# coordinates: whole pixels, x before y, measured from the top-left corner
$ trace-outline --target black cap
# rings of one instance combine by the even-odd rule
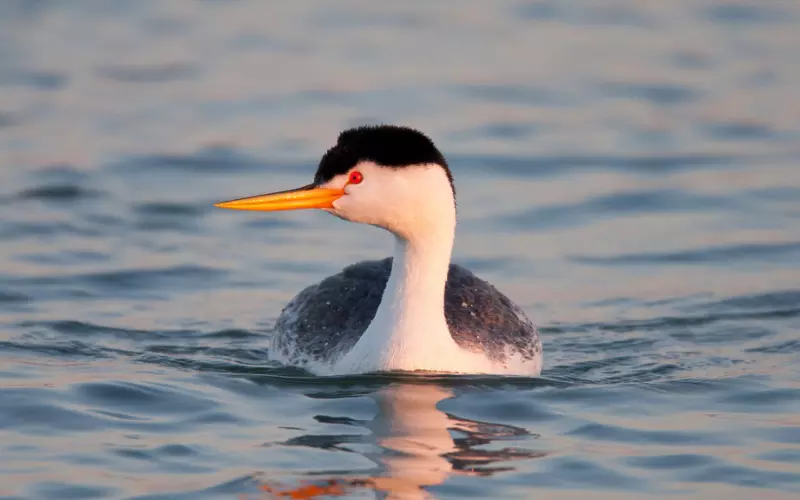
[[[422,164],[437,164],[445,170],[454,195],[455,191],[452,175],[445,159],[432,140],[422,133],[412,128],[392,125],[379,125],[375,126],[363,126],[346,130],[340,133],[336,145],[328,150],[322,158],[314,178],[314,183],[318,185],[325,183],[337,175],[344,174],[361,161],[371,161],[382,167],[399,168]]]

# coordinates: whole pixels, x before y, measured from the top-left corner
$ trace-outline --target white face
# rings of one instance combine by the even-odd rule
[[[455,205],[452,190],[445,172],[439,165],[417,165],[399,168],[382,167],[370,162],[360,162],[346,173],[335,177],[320,187],[344,189],[346,194],[333,203],[334,208],[325,210],[345,220],[377,226],[388,230],[400,237],[409,239],[418,233],[438,229],[442,223],[455,224]],[[354,171],[358,172],[363,176],[360,183],[349,182]]]

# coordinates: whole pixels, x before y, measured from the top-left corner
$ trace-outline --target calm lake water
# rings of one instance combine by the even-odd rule
[[[267,499],[294,487],[296,494],[373,498],[795,498],[800,489],[800,6],[794,1],[585,1],[425,2],[93,1],[3,0],[0,14],[0,499]],[[370,376],[321,379],[269,363],[268,340],[279,310],[297,291],[357,260],[387,256],[393,246],[389,235],[317,212],[261,214],[212,209],[212,202],[309,183],[319,157],[348,125],[381,122],[413,125],[431,135],[449,159],[456,179],[460,215],[454,259],[505,291],[541,326],[546,362],[541,378]]]

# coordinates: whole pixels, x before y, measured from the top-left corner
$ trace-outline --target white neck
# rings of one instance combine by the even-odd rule
[[[444,293],[449,268],[455,229],[455,209],[451,204],[450,208],[435,213],[435,218],[427,219],[418,231],[405,237],[395,234],[395,246],[392,270],[375,317],[356,345],[336,365],[336,372],[350,373],[393,370],[442,370],[443,359],[460,350],[451,337],[444,315]]]
[[[392,270],[379,309],[373,322],[386,321],[396,326],[405,326],[423,325],[436,326],[444,320],[444,294],[453,243],[453,233],[446,235],[434,235],[409,241],[396,236]]]

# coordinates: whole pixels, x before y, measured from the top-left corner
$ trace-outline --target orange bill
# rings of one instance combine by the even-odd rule
[[[333,202],[344,195],[344,191],[340,189],[319,188],[312,184],[296,189],[259,195],[217,203],[213,206],[221,208],[241,210],[264,211],[273,211],[307,209],[317,208],[318,209],[333,208]]]

